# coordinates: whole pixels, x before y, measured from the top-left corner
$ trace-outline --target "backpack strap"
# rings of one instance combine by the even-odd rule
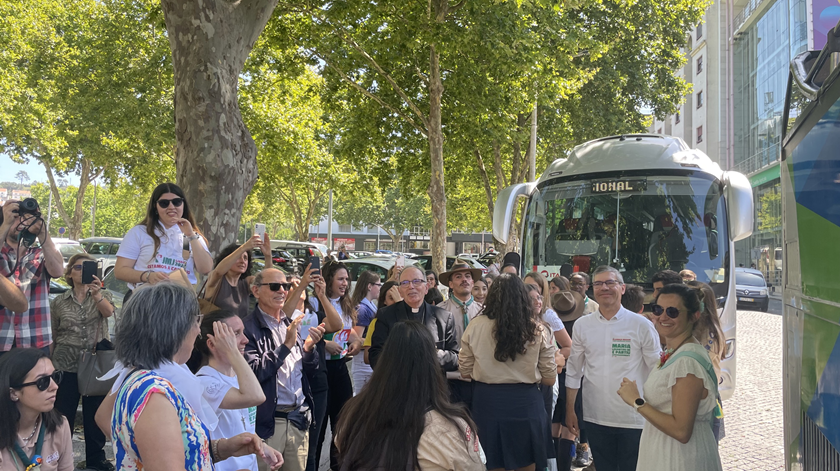
[[[680,351],[671,356],[667,362],[663,365],[663,369],[667,367],[680,357],[690,357],[699,363],[713,383],[715,388],[714,393],[715,397],[717,397],[718,391],[718,380],[711,362],[708,357],[708,354],[702,355],[693,351]],[[722,409],[718,401],[712,415],[712,421],[714,422],[715,418],[722,418],[723,416]]]

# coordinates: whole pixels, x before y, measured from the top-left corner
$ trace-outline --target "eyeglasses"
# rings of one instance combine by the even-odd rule
[[[282,287],[284,291],[289,291],[293,284],[289,283],[262,283],[256,286],[268,286],[271,291],[279,291]]]
[[[415,279],[413,280],[408,280],[400,281],[400,286],[404,287],[408,287],[411,283],[415,288],[419,288],[428,282],[425,280],[419,279]]]
[[[196,317],[196,324],[199,325],[200,325],[203,319],[204,315],[202,314],[198,314]]]
[[[178,197],[179,198],[174,198],[170,200],[166,199],[158,199],[157,204],[162,208],[169,208],[170,201],[174,207],[179,207],[186,201],[182,198]]]
[[[16,389],[20,389],[24,387],[35,385],[39,391],[46,391],[50,386],[50,380],[54,381],[58,386],[61,382],[63,377],[63,372],[56,370],[51,375],[38,378],[36,381],[21,384],[16,387],[12,386]]]
[[[77,264],[72,267],[72,269],[77,271],[82,270],[82,264]]]
[[[674,307],[663,308],[661,305],[655,304],[651,308],[654,315],[658,317],[662,315],[663,311],[670,319],[676,319],[680,315],[680,311],[678,308]]]
[[[603,286],[605,286],[608,288],[612,288],[622,283],[616,280],[607,280],[605,281],[597,281],[592,283],[593,288],[599,288]]]

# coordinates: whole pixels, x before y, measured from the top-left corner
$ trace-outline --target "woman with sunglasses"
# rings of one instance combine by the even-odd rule
[[[0,411],[0,470],[10,470],[72,471],[74,467],[71,430],[66,420],[54,407],[56,396],[63,374],[54,368],[46,353],[38,348],[14,349],[0,357]]]
[[[356,323],[353,328],[359,338],[364,338],[365,332],[376,315],[377,307],[372,301],[378,299],[382,283],[379,275],[371,271],[366,270],[361,273],[357,280],[350,305],[356,306],[357,316]],[[353,357],[353,383],[354,395],[358,395],[369,379],[372,373],[370,366],[364,362],[364,355],[358,354]]]
[[[96,425],[95,414],[105,396],[80,396],[77,373],[82,352],[93,350],[101,340],[110,340],[107,318],[113,315],[115,309],[110,292],[101,289],[100,281],[95,275],[92,283],[82,284],[82,263],[96,260],[88,254],[75,254],[69,260],[65,269],[64,278],[71,289],[54,298],[50,303],[51,322],[53,335],[52,354],[51,358],[56,369],[63,372],[63,381],[57,392],[55,407],[67,420],[72,431],[74,426],[78,404],[82,400],[85,444],[86,468],[100,471],[111,471],[115,467],[106,460],[104,448],[106,443],[106,437]]]
[[[115,272],[116,278],[126,282],[131,290],[143,284],[155,284],[168,279],[171,273],[184,269],[190,284],[195,285],[197,281],[195,271],[207,276],[213,268],[213,260],[206,243],[197,226],[181,188],[172,183],[164,183],[157,186],[153,192],[147,208],[146,216],[142,222],[128,231],[124,238],[116,255]],[[188,250],[184,250],[187,242]],[[127,300],[131,292],[126,295]]]
[[[665,340],[665,347],[659,367],[653,370],[644,384],[643,397],[639,392],[636,383],[624,378],[618,393],[624,401],[646,419],[641,437],[637,469],[672,471],[718,471],[722,469],[717,444],[712,429],[712,420],[716,408],[717,380],[707,352],[694,337],[693,332],[696,325],[709,315],[697,290],[681,284],[671,284],[661,289],[652,307],[655,328]]]
[[[219,421],[215,410],[204,397],[204,386],[184,364],[190,359],[196,338],[199,334],[202,317],[197,299],[192,290],[174,283],[160,283],[139,289],[123,307],[116,333],[116,354],[119,364],[103,378],[117,377],[110,393],[97,412],[96,420],[101,429],[110,433],[118,469],[173,469],[173,464],[186,471],[213,470],[214,464],[230,458],[255,454],[260,458],[271,461],[274,455],[266,453],[258,436],[252,433],[241,433],[229,438],[211,439],[210,431],[217,428]]]

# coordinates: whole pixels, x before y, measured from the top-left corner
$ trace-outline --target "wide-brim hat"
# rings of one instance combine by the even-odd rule
[[[575,321],[583,315],[585,306],[583,297],[577,292],[564,290],[554,294],[551,299],[551,307],[554,309],[561,321],[566,322]]]
[[[452,275],[458,272],[470,271],[473,281],[482,279],[482,270],[471,267],[467,262],[460,259],[457,259],[453,264],[449,271],[440,274],[439,281],[442,285],[447,286]]]

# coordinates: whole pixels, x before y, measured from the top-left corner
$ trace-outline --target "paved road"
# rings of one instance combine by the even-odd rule
[[[782,316],[766,313],[747,311],[738,311],[737,370],[737,383],[735,393],[724,405],[726,436],[720,443],[720,454],[724,470],[753,471],[775,471],[784,469],[783,442],[782,354]],[[781,310],[781,302],[777,300],[779,313]],[[774,310],[772,299],[770,311]]]

